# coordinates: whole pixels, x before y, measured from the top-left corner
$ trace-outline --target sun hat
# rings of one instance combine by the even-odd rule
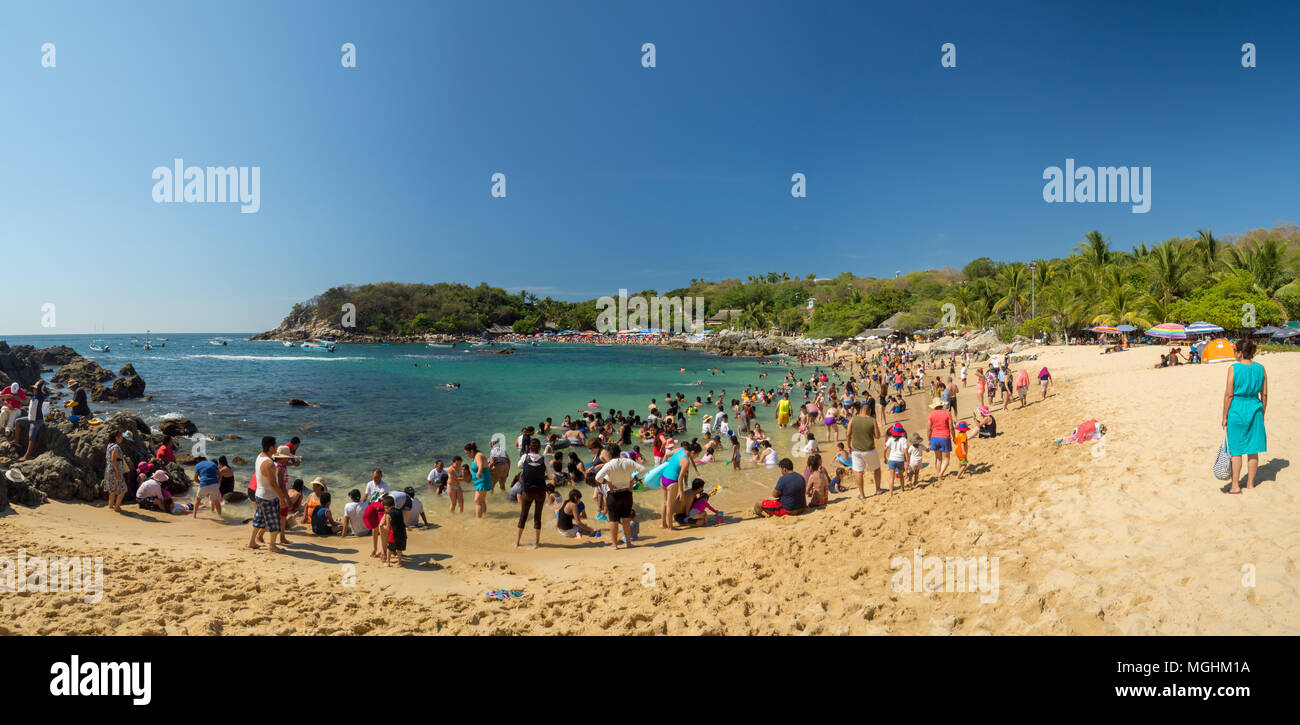
[[[324,481],[322,477],[318,476],[312,480],[310,485],[314,487],[318,485],[324,488],[328,488]]]
[[[5,477],[9,482],[16,483],[24,483],[26,479],[25,478],[21,471],[16,468],[6,470]]]
[[[162,470],[156,470],[152,475],[152,479],[156,482],[161,483],[165,483],[169,481],[169,476]]]
[[[906,435],[906,430],[900,425],[902,424],[896,422],[890,429],[890,434],[894,436],[901,437]]]
[[[915,445],[920,445],[922,442],[922,438],[919,433],[913,432],[910,437],[910,442]]]
[[[961,420],[956,426],[956,430],[963,431],[969,430],[969,426],[967,422]]]
[[[935,396],[931,401],[930,406],[932,408],[939,408],[944,406],[944,404],[940,397]]]
[[[988,406],[981,406],[976,410],[982,415],[987,415],[991,412]]]
[[[292,452],[288,445],[282,445],[277,448],[275,454],[271,457],[274,459],[279,459],[296,460],[297,458]]]
[[[70,389],[74,389],[80,386],[78,380],[70,380],[67,384]]]

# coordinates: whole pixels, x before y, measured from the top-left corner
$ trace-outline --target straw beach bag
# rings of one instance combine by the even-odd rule
[[[1226,436],[1219,450],[1213,465],[1213,473],[1218,480],[1229,480],[1231,477],[1231,462],[1226,443]]]

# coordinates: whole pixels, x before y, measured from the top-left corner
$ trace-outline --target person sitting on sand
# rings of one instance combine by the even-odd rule
[[[353,489],[347,494],[350,500],[344,507],[343,527],[340,536],[346,536],[350,533],[356,536],[371,536],[371,531],[364,521],[364,514],[368,504],[362,502],[361,490]]]
[[[711,512],[718,516],[722,514],[709,503],[710,495],[701,490],[693,494],[693,499],[686,512],[675,516],[676,523],[683,526],[691,527],[704,526],[708,524],[706,512]]]
[[[800,515],[807,510],[805,482],[802,476],[793,472],[793,464],[789,458],[782,458],[779,463],[780,476],[771,494],[771,498],[762,500],[755,504],[754,511],[759,517]]]
[[[328,536],[341,534],[346,525],[333,519],[330,509],[331,498],[329,492],[321,492],[318,496],[319,504],[313,508],[310,519],[310,523],[313,534],[324,536]]]
[[[806,483],[805,495],[809,507],[822,507],[828,503],[830,478],[823,466],[821,455],[815,452],[809,456],[804,476]]]
[[[578,489],[574,488],[569,491],[567,498],[557,511],[557,531],[564,537],[581,539],[584,534],[590,536],[599,537],[600,533],[583,524],[580,520],[580,503],[582,496]]]
[[[980,406],[975,417],[975,422],[978,427],[978,438],[992,438],[997,436],[997,423],[988,406]]]

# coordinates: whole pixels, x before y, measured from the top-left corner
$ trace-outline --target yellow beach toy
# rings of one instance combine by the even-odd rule
[[[102,421],[98,419],[89,419],[88,424],[92,426],[98,425],[102,423]]]

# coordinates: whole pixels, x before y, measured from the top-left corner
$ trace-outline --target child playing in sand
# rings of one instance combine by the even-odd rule
[[[830,481],[828,487],[828,491],[832,493],[844,493],[849,490],[841,484],[848,470],[841,467],[836,469],[835,475]]]
[[[960,467],[956,478],[959,480],[965,472],[969,466],[968,453],[968,432],[970,428],[969,424],[964,421],[960,421],[956,426],[953,442],[954,448],[954,453]]]

